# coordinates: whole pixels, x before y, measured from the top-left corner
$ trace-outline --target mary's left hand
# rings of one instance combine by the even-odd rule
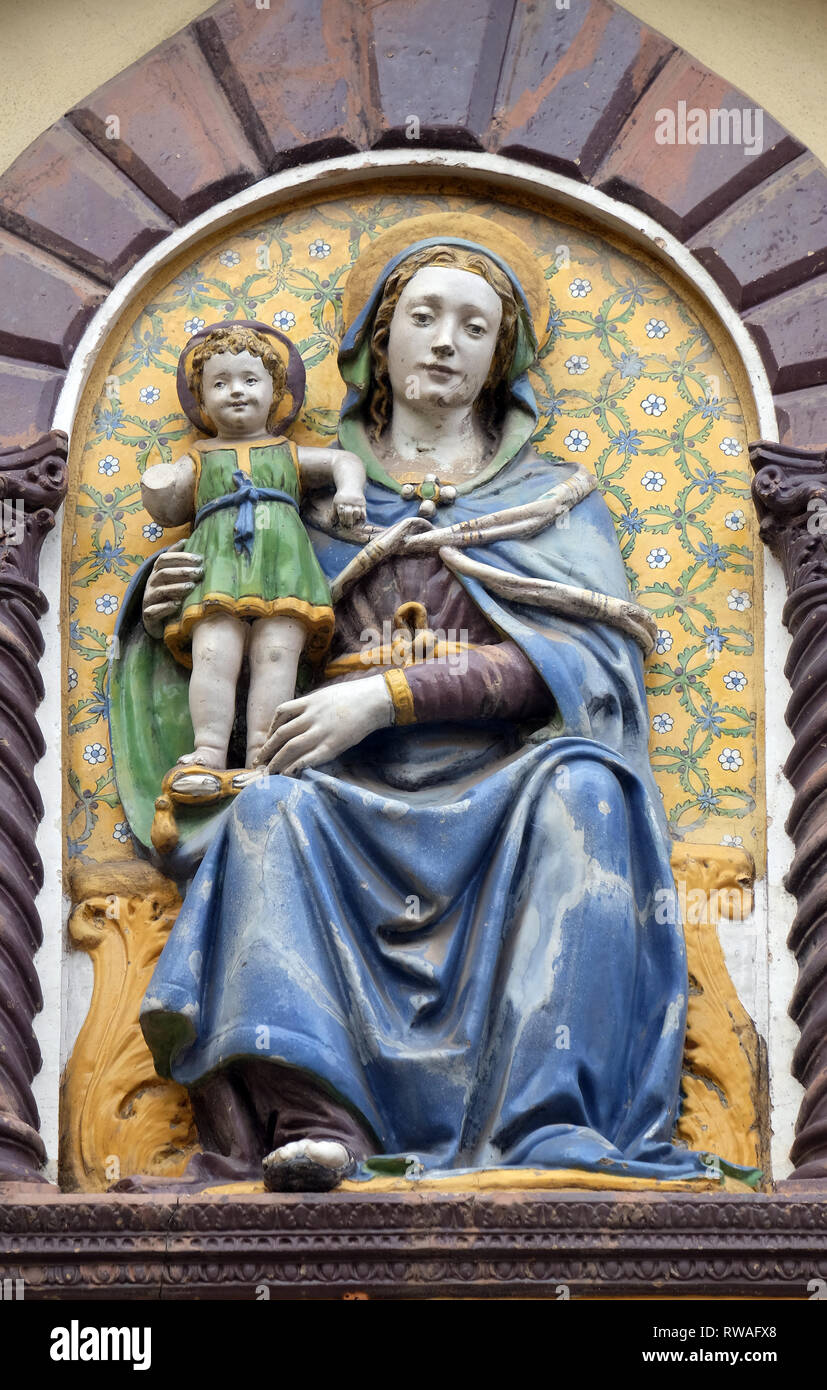
[[[375,675],[358,680],[331,685],[284,703],[278,707],[269,735],[256,760],[256,766],[266,767],[268,772],[296,776],[305,768],[319,766],[331,760],[379,728],[389,727],[394,721],[393,704],[383,676]]]

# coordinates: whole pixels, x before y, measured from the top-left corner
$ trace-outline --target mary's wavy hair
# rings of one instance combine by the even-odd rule
[[[475,409],[485,433],[494,439],[507,406],[509,393],[508,372],[516,345],[519,304],[511,282],[503,271],[483,253],[445,245],[422,249],[409,256],[388,278],[373,322],[371,349],[373,367],[371,388],[366,402],[372,436],[377,440],[388,426],[392,411],[392,396],[388,365],[388,344],[391,321],[402,291],[419,269],[431,265],[451,267],[478,274],[496,291],[502,303],[502,315],[497,341],[486,381],[475,404]]]
[[[286,370],[282,359],[265,337],[251,328],[234,328],[230,329],[218,329],[207,336],[194,351],[187,368],[188,385],[205,419],[209,420],[203,397],[203,373],[205,364],[211,357],[227,352],[237,355],[245,351],[252,356],[259,357],[273,380],[273,403],[268,415],[267,428],[272,432],[279,404],[286,388]]]

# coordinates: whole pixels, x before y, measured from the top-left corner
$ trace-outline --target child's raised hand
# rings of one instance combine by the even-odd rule
[[[334,497],[334,504],[338,523],[343,527],[352,528],[365,522],[366,518],[366,505],[363,493],[348,489],[338,489]]]

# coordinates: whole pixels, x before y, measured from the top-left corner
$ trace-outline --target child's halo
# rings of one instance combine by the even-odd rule
[[[197,429],[209,435],[214,432],[213,426],[204,415],[189,386],[189,363],[196,348],[212,334],[220,330],[249,329],[267,338],[284,363],[286,376],[286,385],[274,422],[274,433],[286,431],[295,419],[304,401],[306,377],[303,361],[295,345],[281,332],[256,320],[227,320],[206,325],[190,337],[180,355],[177,374],[177,390],[180,403],[184,412]]]

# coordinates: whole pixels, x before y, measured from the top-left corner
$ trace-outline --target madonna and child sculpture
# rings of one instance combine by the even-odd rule
[[[527,376],[547,324],[548,303],[541,271],[517,238],[487,219],[434,216],[396,225],[364,250],[349,276],[339,366],[348,389],[340,415],[338,450],[305,451],[265,432],[274,428],[286,350],[271,330],[234,324],[205,328],[184,351],[179,389],[190,417],[214,431],[171,476],[145,477],[145,496],[170,522],[196,521],[191,538],[137,575],[121,614],[111,727],[120,792],[136,837],[148,847],[161,782],[183,774],[215,783],[179,803],[175,834],[155,833],[156,862],[180,882],[191,882],[143,1003],[141,1023],[158,1071],[188,1088],[202,1146],[177,1186],[262,1178],[271,1190],[329,1190],[346,1177],[416,1170],[426,1176],[486,1169],[557,1169],[650,1180],[708,1177],[708,1156],[674,1145],[688,991],[683,936],[677,914],[657,911],[673,890],[668,829],[649,763],[643,657],[652,646],[653,620],[631,599],[612,521],[591,474],[532,448],[538,413]],[[211,659],[217,684],[189,690],[182,655],[209,633],[212,611],[224,625]],[[250,685],[247,725],[232,704],[246,644]]]

